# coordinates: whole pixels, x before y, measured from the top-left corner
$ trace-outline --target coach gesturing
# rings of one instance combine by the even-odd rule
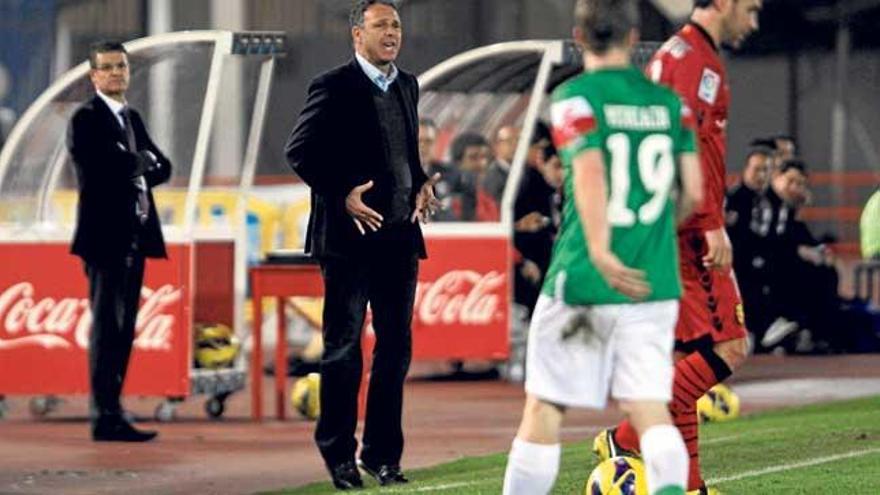
[[[350,62],[317,76],[309,86],[307,100],[284,150],[290,167],[311,187],[311,210],[305,249],[320,261],[325,288],[323,331],[325,348],[321,363],[321,416],[314,436],[337,489],[348,489],[363,486],[354,461],[356,448],[357,396],[362,370],[360,338],[367,302],[371,304],[376,341],[359,466],[383,484],[407,482],[399,467],[404,442],[401,424],[403,384],[411,358],[411,322],[419,259],[427,257],[418,219],[425,219],[435,206],[432,184],[420,166],[417,135],[418,86],[415,77],[394,66],[402,41],[401,23],[395,2],[388,0],[359,0],[353,7],[350,20],[356,56]]]

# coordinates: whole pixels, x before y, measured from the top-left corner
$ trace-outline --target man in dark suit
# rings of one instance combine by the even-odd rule
[[[395,2],[388,0],[359,0],[352,9],[351,22],[356,57],[348,63],[317,76],[309,85],[307,101],[285,147],[288,164],[311,187],[311,206],[306,249],[320,261],[325,287],[325,305],[323,315],[324,352],[321,363],[321,414],[314,437],[337,489],[359,488],[363,484],[354,462],[356,449],[357,397],[362,371],[360,340],[367,302],[371,304],[376,339],[359,466],[383,485],[407,482],[399,467],[404,441],[401,423],[403,384],[411,358],[411,322],[419,259],[427,257],[418,219],[425,220],[437,206],[432,187],[438,176],[428,179],[420,164],[418,150],[417,79],[393,65],[401,45],[401,23]]]
[[[89,297],[93,318],[89,346],[89,357],[93,440],[139,442],[152,440],[157,433],[136,429],[124,419],[120,398],[134,338],[134,332],[146,257],[166,257],[165,245],[150,188],[169,180],[172,165],[151,140],[139,114],[127,106],[125,96],[129,83],[129,66],[126,51],[120,43],[100,42],[90,48],[90,77],[97,95],[79,107],[74,114],[68,128],[67,145],[75,167],[79,190],[77,223],[71,251],[82,258],[89,283]]]

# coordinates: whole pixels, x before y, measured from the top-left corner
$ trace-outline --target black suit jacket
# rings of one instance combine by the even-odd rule
[[[387,161],[383,136],[373,98],[373,83],[364,73],[355,59],[318,76],[310,84],[306,103],[286,144],[285,151],[289,165],[311,189],[311,209],[305,250],[317,257],[332,256],[347,257],[361,252],[377,234],[370,232],[362,236],[345,208],[345,198],[354,187],[372,180],[375,186],[364,194],[363,200],[369,206],[377,210],[377,199],[388,192],[389,182]],[[413,187],[410,201],[413,208],[416,195],[427,178],[421,167],[418,152],[418,83],[413,75],[400,70],[395,82],[401,94],[405,113],[408,155]],[[395,245],[412,250],[424,259],[425,249],[420,226],[416,223],[398,227],[395,237]]]
[[[79,197],[77,221],[71,252],[94,264],[121,259],[130,251],[132,240],[137,233],[141,253],[147,257],[167,257],[164,242],[151,190],[155,186],[168,180],[171,174],[172,165],[151,140],[139,114],[132,108],[130,115],[137,149],[129,150],[126,134],[106,103],[98,95],[83,104],[73,114],[68,128],[67,145],[75,167],[79,190]],[[142,226],[134,213],[138,192],[131,178],[142,174],[147,182],[150,205],[149,218]],[[137,150],[148,150],[157,157],[155,163]]]

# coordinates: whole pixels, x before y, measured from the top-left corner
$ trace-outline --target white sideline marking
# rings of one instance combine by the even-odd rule
[[[827,463],[839,460],[880,453],[880,448],[865,449],[853,451],[827,456],[814,458],[802,461],[792,463],[776,465],[761,469],[747,471],[729,476],[719,477],[706,480],[706,484],[715,484],[745,479],[780,472]]]
[[[747,471],[727,476],[707,479],[706,483],[710,485],[740,480],[755,477],[833,462],[839,460],[880,453],[880,448],[869,448],[871,449],[856,450],[828,456],[818,457],[797,462],[777,465],[755,470]],[[382,488],[381,493],[415,493],[433,491],[443,491],[483,484],[493,480],[479,480],[477,481],[466,481],[434,485],[393,488]],[[743,435],[733,435],[725,437],[719,437],[711,440],[719,441],[738,438]],[[380,488],[367,490],[363,493],[380,492]],[[779,429],[768,429],[767,432]]]
[[[436,485],[417,486],[393,488],[389,489],[386,487],[380,487],[362,492],[363,493],[412,493],[434,491],[442,491],[449,490],[476,485],[481,484],[487,480],[482,481],[467,481],[448,483]]]
[[[708,445],[735,440],[745,437],[747,433],[742,433],[740,434],[730,435],[717,437],[699,441],[699,445]],[[761,434],[775,432],[784,430],[784,428],[767,428],[769,429],[756,430],[749,432],[747,436],[753,436],[756,434]]]

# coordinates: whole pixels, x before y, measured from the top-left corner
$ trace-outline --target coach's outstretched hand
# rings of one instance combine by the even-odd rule
[[[593,251],[590,254],[591,260],[610,287],[616,290],[622,294],[634,300],[641,300],[645,298],[650,294],[651,290],[650,286],[646,280],[646,276],[644,271],[630,268],[624,265],[615,254],[610,251],[599,252]]]
[[[363,184],[354,187],[345,199],[345,205],[347,212],[351,215],[356,226],[362,235],[366,233],[364,227],[364,223],[374,232],[381,228],[383,219],[382,215],[365,204],[361,198],[363,193],[373,187],[373,181],[371,180]]]
[[[424,183],[416,197],[416,203],[415,208],[410,221],[414,223],[419,220],[423,223],[427,222],[430,216],[434,214],[440,207],[440,202],[435,196],[433,187],[441,178],[441,173],[436,173]]]

